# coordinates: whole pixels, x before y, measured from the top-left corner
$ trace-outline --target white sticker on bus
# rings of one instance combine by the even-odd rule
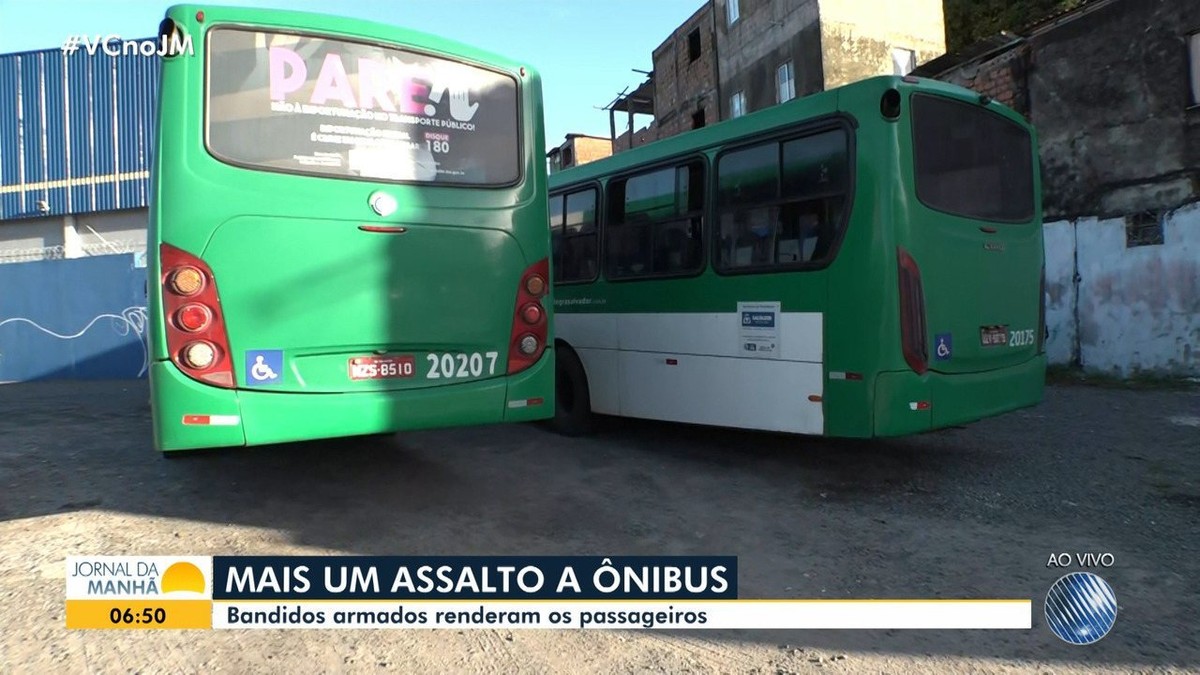
[[[777,302],[738,302],[737,307],[740,330],[738,334],[739,348],[742,355],[758,358],[780,358],[781,347],[780,336],[780,322],[781,304]]]
[[[477,352],[468,354],[464,353],[429,353],[426,357],[430,364],[426,379],[441,379],[477,378],[484,375],[486,361],[486,374],[490,376],[495,374],[498,352],[492,351],[481,354]]]

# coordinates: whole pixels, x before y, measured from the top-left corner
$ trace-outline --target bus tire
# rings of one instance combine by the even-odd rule
[[[578,357],[573,350],[565,346],[557,349],[556,366],[555,414],[552,425],[555,431],[565,436],[574,437],[590,434],[592,430],[593,417],[590,404],[590,395],[585,371]]]

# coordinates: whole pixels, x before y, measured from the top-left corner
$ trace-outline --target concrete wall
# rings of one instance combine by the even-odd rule
[[[1088,218],[1053,222],[1046,224],[1047,295],[1047,322],[1051,332],[1046,352],[1054,364],[1079,363],[1087,370],[1125,377],[1144,373],[1177,376],[1200,376],[1200,201],[1166,214],[1163,220],[1163,244],[1127,248],[1125,219]]]
[[[146,326],[146,279],[144,267],[138,267],[133,254],[125,254],[66,260],[54,260],[0,265],[0,383],[44,379],[128,379],[145,377],[148,367],[148,350]]]
[[[145,208],[118,211],[0,221],[0,263],[49,259],[70,258],[144,251],[146,246],[148,214]]]
[[[825,90],[878,75],[889,75],[894,73],[892,52],[895,47],[915,51],[915,63],[922,63],[945,53],[945,32],[942,0],[906,0],[902,2],[887,0],[820,0],[820,34]]]
[[[1200,197],[1200,108],[1189,109],[1186,32],[1200,27],[1200,3],[1195,0],[1119,0],[1030,38],[1033,55],[1028,81],[1032,119],[1039,132],[1043,160],[1047,216],[1058,218],[1089,216],[1112,217],[1144,210],[1171,209]]]
[[[714,11],[716,18],[722,119],[730,118],[730,98],[739,90],[746,96],[746,114],[777,104],[776,73],[779,66],[789,61],[793,64],[795,93],[798,97],[821,91],[824,85],[817,0],[740,0],[740,19],[731,26],[727,22],[726,3],[731,0],[714,0]]]

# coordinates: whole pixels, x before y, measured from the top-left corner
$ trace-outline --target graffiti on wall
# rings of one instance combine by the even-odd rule
[[[136,337],[142,349],[142,364],[137,373],[138,378],[145,376],[149,365],[149,350],[146,331],[147,310],[145,306],[127,307],[118,314],[106,313],[95,316],[78,332],[71,334],[60,334],[26,317],[14,317],[0,320],[0,328],[10,324],[25,324],[47,335],[60,340],[74,340],[83,337],[89,330],[106,319],[110,321],[110,326],[116,335],[123,337],[132,335]],[[4,352],[0,349],[0,362],[4,359]]]
[[[72,259],[48,260],[0,265],[0,383],[47,379],[133,379],[146,377],[149,367],[149,355],[145,267],[139,267],[133,253]]]

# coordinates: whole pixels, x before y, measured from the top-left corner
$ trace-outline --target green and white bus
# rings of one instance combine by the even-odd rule
[[[876,77],[656,142],[550,176],[550,205],[556,313],[557,400],[555,425],[567,434],[587,432],[592,413],[836,437],[899,436],[961,424],[1039,403],[1044,387],[1044,270],[1038,153],[1033,129],[1016,112],[966,89],[910,77]]]
[[[159,33],[191,48],[163,58],[150,215],[149,297],[152,357],[150,379],[155,445],[160,451],[260,444],[448,426],[542,419],[553,416],[553,358],[546,345],[552,327],[541,84],[532,68],[464,45],[390,26],[338,17],[245,8],[178,6],[169,9]]]

